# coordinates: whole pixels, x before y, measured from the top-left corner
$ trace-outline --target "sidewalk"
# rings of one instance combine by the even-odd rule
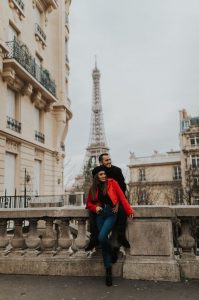
[[[199,300],[199,280],[185,281],[176,283],[166,282],[141,281],[127,280],[119,278],[114,278],[114,283],[112,287],[106,287],[104,283],[104,279],[99,277],[96,278],[92,277],[69,277],[47,276],[14,275],[0,275],[0,300],[96,300],[100,299],[111,300],[177,300]]]

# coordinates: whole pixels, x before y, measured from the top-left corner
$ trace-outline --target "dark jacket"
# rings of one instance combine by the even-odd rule
[[[106,173],[108,178],[112,178],[117,181],[120,187],[124,194],[125,194],[126,190],[126,186],[124,177],[120,168],[116,166],[112,165],[110,168],[104,167],[104,169]]]

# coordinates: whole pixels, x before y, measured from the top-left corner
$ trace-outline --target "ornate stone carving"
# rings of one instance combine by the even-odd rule
[[[4,80],[10,85],[12,86],[14,84],[15,78],[15,74],[16,74],[14,69],[11,67],[7,67],[3,69],[2,77],[3,79]]]
[[[42,99],[42,95],[41,92],[37,91],[35,92],[34,92],[31,98],[32,101],[38,109],[44,109],[46,105],[46,102]]]
[[[18,150],[19,145],[14,141],[10,140],[6,140],[6,150],[17,154],[19,153],[19,148]]]
[[[24,87],[23,87],[21,92],[22,92],[23,95],[31,96],[32,92],[33,92],[33,88],[32,84],[28,83],[25,83]]]

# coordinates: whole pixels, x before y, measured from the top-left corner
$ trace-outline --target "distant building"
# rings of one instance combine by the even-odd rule
[[[155,150],[153,155],[146,157],[136,157],[134,153],[131,154],[129,168],[130,172],[129,191],[130,202],[133,204],[137,203],[140,204],[155,204],[159,205],[170,204],[199,204],[199,117],[194,117],[188,116],[186,111],[182,110],[180,113],[180,151],[171,151],[163,154],[156,151]]]
[[[25,189],[29,195],[46,195],[63,194],[63,175],[64,143],[68,127],[68,122],[72,116],[68,94],[68,86],[69,64],[67,51],[69,35],[68,19],[70,0],[37,0],[25,1],[8,0],[0,2],[0,121],[0,195],[15,195],[22,195]]]
[[[133,154],[131,154],[129,167],[130,171],[129,192],[130,202],[133,204],[151,204],[162,205],[167,204],[182,203],[181,180],[180,153],[179,151],[173,152],[175,151],[168,152],[164,154],[155,151],[153,155],[146,157],[137,157]]]

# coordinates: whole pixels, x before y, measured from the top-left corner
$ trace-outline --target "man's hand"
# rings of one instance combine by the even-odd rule
[[[96,213],[99,214],[100,214],[100,213],[103,209],[101,206],[97,206],[96,209]]]
[[[112,212],[114,213],[117,213],[118,212],[119,202],[112,208]]]

